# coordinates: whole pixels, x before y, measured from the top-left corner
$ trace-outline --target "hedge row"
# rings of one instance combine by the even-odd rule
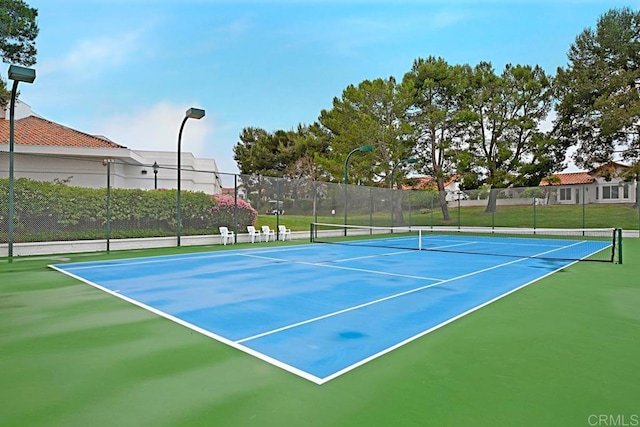
[[[105,238],[107,229],[107,190],[68,186],[63,184],[36,181],[25,178],[15,180],[14,226],[16,242],[29,241],[90,239]],[[111,238],[155,237],[175,235],[177,223],[176,190],[149,190],[112,188],[110,192],[109,202]],[[235,202],[232,197],[220,195],[211,196],[201,192],[181,191],[182,235],[215,234],[220,226],[234,227]],[[0,240],[6,243],[8,226],[8,179],[0,179]],[[242,228],[255,223],[257,212],[246,202],[238,199],[237,224]]]

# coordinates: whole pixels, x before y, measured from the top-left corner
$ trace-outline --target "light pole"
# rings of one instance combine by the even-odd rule
[[[192,107],[186,111],[185,116],[181,124],[178,136],[177,163],[177,246],[181,246],[181,175],[181,142],[183,129],[187,120],[190,118],[197,119],[201,119],[205,114],[205,110]]]
[[[9,260],[12,260],[13,254],[14,232],[14,142],[15,103],[17,92],[18,82],[33,83],[36,77],[36,70],[16,65],[10,65],[8,72],[9,79],[13,81],[10,104],[10,119],[9,142],[9,185],[8,240],[8,254]]]
[[[347,225],[347,195],[348,173],[348,162],[351,156],[352,155],[357,152],[371,152],[373,149],[372,145],[365,145],[354,149],[348,153],[344,163],[344,171],[343,176],[345,189],[344,191],[345,195],[344,204],[344,225]],[[345,227],[345,237],[347,231]]]
[[[393,167],[391,173],[391,179],[390,188],[393,189],[394,181],[395,170],[402,164],[414,164],[418,161],[414,158],[408,158],[398,161]]]
[[[394,183],[395,169],[402,164],[413,164],[418,161],[414,158],[406,158],[408,159],[403,159],[399,161],[392,167],[390,183],[391,195],[391,226],[393,231],[394,216],[394,212],[395,208],[394,203]]]
[[[153,165],[152,165],[154,176],[154,189],[157,189],[157,176],[159,168],[159,166],[155,160]]]

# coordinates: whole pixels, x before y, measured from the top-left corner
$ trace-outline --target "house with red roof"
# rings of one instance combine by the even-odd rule
[[[447,178],[444,183],[445,199],[447,202],[451,202],[465,199],[469,197],[460,190],[459,179],[459,175],[454,175]],[[428,176],[417,178],[412,185],[402,184],[402,190],[412,190],[429,189],[437,192],[437,183],[435,178]]]
[[[177,152],[133,150],[103,136],[93,135],[53,122],[33,113],[27,104],[18,101],[14,126],[14,175],[16,179],[24,177],[39,181],[64,182],[69,185],[104,189],[107,185],[106,163],[110,162],[110,185],[116,188],[135,188],[146,189],[161,188],[177,188]],[[183,189],[215,194],[221,193],[222,184],[215,160],[196,158],[192,153],[183,152],[181,158],[182,169],[181,178]],[[9,166],[9,114],[0,110],[0,178],[7,178]],[[159,166],[156,173],[153,168],[154,162]]]
[[[551,203],[563,204],[622,203],[631,203],[635,202],[636,182],[626,182],[621,176],[629,167],[623,164],[615,162],[609,162],[589,171],[581,172],[557,173],[548,178],[543,179],[539,185],[543,187],[551,187],[555,190],[552,194]]]

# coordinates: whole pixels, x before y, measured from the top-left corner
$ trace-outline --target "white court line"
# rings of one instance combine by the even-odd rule
[[[240,344],[240,341],[236,342],[223,337],[210,331],[199,327],[179,318],[136,300],[128,297],[116,291],[111,290],[53,265],[48,266],[62,273],[81,281],[110,294],[177,323],[195,331],[253,356],[257,358],[314,383],[318,385],[321,385],[365,363],[391,351],[461,317],[536,281],[553,273],[550,273],[493,299],[419,334],[378,353],[368,357],[331,375],[324,378],[320,378],[307,372],[292,366]],[[526,259],[519,259],[503,264],[505,265],[523,261]],[[299,246],[294,249],[283,249],[270,252],[277,252],[287,250],[294,250],[301,247]],[[484,271],[500,267],[495,266],[484,270]],[[466,275],[477,274],[483,270],[468,274]],[[304,247],[312,247],[315,245],[304,245]],[[564,268],[572,264],[568,264],[560,268]],[[250,339],[246,337],[243,341]],[[444,281],[437,284],[437,285],[444,283]],[[435,286],[436,284],[431,284],[430,286]],[[450,278],[448,281],[455,280]]]
[[[357,268],[334,265],[322,263],[317,263],[311,262],[290,260],[249,254],[239,254],[239,255],[252,258],[263,259],[283,263],[296,264],[320,267],[354,271],[399,277],[423,280],[436,281],[443,280],[440,278],[434,278],[430,277],[409,275],[387,272]]]
[[[524,261],[534,257],[527,257],[500,264],[475,271],[427,285],[405,291],[365,303],[309,319],[289,325],[234,341],[237,343],[241,343],[280,332],[300,326],[362,308],[423,290],[464,278],[473,276],[484,272],[493,270]],[[534,255],[535,258],[545,254],[559,250],[560,249],[554,249]],[[322,267],[334,267],[329,265],[309,263],[303,263],[305,264],[318,265]],[[573,246],[581,242],[566,246],[568,247]],[[374,272],[369,270],[363,270],[369,272]],[[384,274],[382,271],[377,273]]]
[[[349,258],[341,259],[332,261],[330,262],[337,263],[346,262],[350,261],[373,258],[391,256],[400,255],[410,253],[412,253],[406,250],[401,250],[403,251],[378,254]]]
[[[536,244],[534,239],[530,239],[525,243],[519,243],[501,240],[504,239],[526,239],[526,237],[511,237],[513,236],[505,237],[496,237],[486,236],[487,241],[462,241],[471,244],[481,244],[489,246],[495,245],[496,246],[502,246],[506,245],[511,246],[540,247],[554,247],[558,248],[564,246],[556,246],[551,243],[561,243],[567,240],[575,242],[575,239],[569,239],[571,238],[555,240],[557,239],[541,238],[549,243],[540,243]],[[453,239],[442,236],[422,236],[426,239],[433,241],[456,242],[460,242],[460,239]],[[582,240],[581,242],[587,242],[589,241]]]
[[[151,256],[135,258],[126,258],[118,260],[94,261],[89,261],[70,263],[66,265],[67,269],[80,270],[107,267],[124,267],[132,265],[137,265],[189,260],[208,259],[229,257],[243,255],[245,251],[251,252],[256,251],[264,253],[274,253],[295,250],[312,247],[314,245],[308,244],[275,249],[265,248],[254,248],[209,252],[196,252],[188,254],[180,255],[179,254]],[[131,261],[139,258],[142,261]],[[83,266],[83,264],[95,264],[93,265],[87,265]]]
[[[471,245],[476,243],[478,242],[463,242],[465,243],[460,243],[447,245],[431,247],[428,247],[425,249],[426,251],[431,250],[443,249],[453,247]]]
[[[546,274],[517,287],[481,304],[471,308],[470,309],[417,334],[383,350],[344,368],[328,376],[321,379],[320,385],[332,380],[371,361],[424,336],[440,328],[482,308],[519,290],[553,274],[580,261],[573,261],[554,270]]]
[[[292,373],[317,384],[322,384],[322,379],[278,360],[235,342],[213,332],[195,325],[180,318],[155,308],[142,302],[126,296],[114,290],[102,286],[53,265],[49,265],[49,267],[64,274],[94,287],[114,296],[155,314],[175,322],[190,329],[230,346]]]

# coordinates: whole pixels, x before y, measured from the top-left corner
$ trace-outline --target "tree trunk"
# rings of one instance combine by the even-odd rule
[[[488,203],[484,213],[495,213],[496,211],[497,199],[498,191],[494,189],[491,189],[489,193]]]
[[[391,190],[395,192],[393,200],[394,200],[394,225],[404,225],[404,217],[402,207],[402,202],[404,194],[404,191],[400,190],[400,191]]]
[[[446,197],[446,193],[444,189],[444,180],[441,178],[437,178],[438,195],[439,203],[442,211],[443,221],[450,221],[450,216],[447,204]]]

